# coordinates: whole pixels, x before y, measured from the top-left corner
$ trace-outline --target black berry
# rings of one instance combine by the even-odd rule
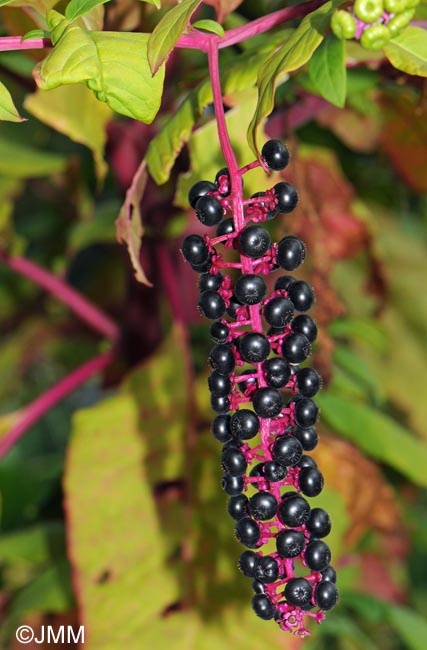
[[[291,375],[291,370],[287,361],[281,357],[273,357],[273,358],[266,360],[263,367],[267,383],[272,387],[278,389],[284,387],[289,382]]]
[[[203,265],[209,259],[209,250],[204,240],[201,236],[192,233],[183,239],[182,250],[185,259],[193,265]]]
[[[235,295],[241,304],[252,305],[259,303],[265,297],[266,291],[266,285],[264,281],[260,276],[253,274],[248,274],[246,275],[242,275],[237,281],[234,288]]]
[[[259,617],[264,620],[269,620],[273,618],[276,611],[271,601],[266,594],[258,594],[253,597],[252,602],[252,607],[255,614]]]
[[[211,407],[216,413],[221,414],[227,414],[230,410],[230,402],[228,396],[220,396],[211,394],[210,403],[211,403]]]
[[[258,416],[252,411],[248,409],[237,410],[231,417],[230,424],[230,430],[235,437],[245,440],[253,438],[258,433],[260,426]]]
[[[336,572],[334,568],[330,565],[327,567],[321,572],[322,578],[323,580],[328,581],[335,583],[336,581]]]
[[[305,545],[305,537],[303,532],[290,529],[288,530],[284,530],[280,532],[276,539],[276,545],[278,554],[285,558],[294,558],[301,554]]]
[[[286,526],[293,527],[298,527],[308,522],[310,514],[310,507],[307,501],[303,497],[297,496],[294,498],[283,499],[279,508],[279,516],[281,520]]]
[[[204,273],[200,276],[198,284],[200,292],[208,291],[217,291],[220,287],[223,280],[223,277],[221,273],[214,274],[208,273]]]
[[[296,426],[292,432],[292,435],[296,437],[300,442],[304,451],[311,451],[316,448],[318,441],[318,435],[316,429],[312,426],[308,428],[303,428]]]
[[[278,579],[279,573],[279,566],[277,561],[272,557],[267,555],[259,558],[254,570],[254,575],[257,580],[261,582],[266,584],[270,584],[274,582]]]
[[[304,495],[311,497],[317,496],[322,491],[324,483],[324,479],[322,474],[317,468],[303,467],[299,474],[299,484],[300,488]]]
[[[229,394],[231,390],[231,383],[229,377],[225,375],[222,375],[216,371],[213,371],[208,378],[208,383],[209,389],[213,395],[220,396],[225,396]]]
[[[296,208],[298,201],[298,195],[296,189],[290,184],[286,182],[280,182],[274,186],[274,190],[275,196],[278,202],[278,208],[281,213],[286,214],[292,212]]]
[[[272,453],[274,460],[285,467],[296,466],[302,456],[303,451],[301,443],[294,437],[281,436],[276,439],[272,449]]]
[[[315,323],[311,317],[305,314],[301,314],[292,320],[291,327],[294,332],[304,334],[310,342],[310,343],[314,343],[317,337],[317,327]]]
[[[256,259],[263,256],[269,249],[271,245],[271,240],[267,230],[259,226],[249,226],[241,232],[239,239],[239,246],[242,253],[243,254],[251,258]]]
[[[267,322],[272,326],[276,328],[283,328],[292,320],[294,313],[294,307],[291,301],[281,296],[276,296],[265,305],[263,314]]]
[[[297,281],[291,284],[288,290],[289,297],[293,304],[296,310],[302,312],[309,310],[313,304],[314,300],[314,296],[313,291],[309,284],[303,281]]]
[[[236,520],[239,520],[248,514],[248,499],[245,494],[241,494],[231,497],[228,503],[228,511],[231,517]]]
[[[318,406],[312,399],[304,397],[297,401],[295,408],[295,420],[297,425],[303,428],[308,428],[315,424],[318,416]]]
[[[244,453],[239,450],[235,449],[231,447],[228,447],[223,450],[221,458],[221,463],[223,468],[226,472],[232,476],[237,477],[242,476],[245,474],[247,467],[247,462]]]
[[[216,236],[219,237],[224,235],[228,235],[234,232],[234,225],[233,220],[232,218],[229,218],[222,220],[217,227],[216,232]]]
[[[242,337],[239,343],[239,350],[241,355],[244,360],[250,363],[261,363],[267,358],[270,352],[270,344],[268,340],[264,335],[257,332],[250,332]]]
[[[306,397],[312,397],[317,394],[320,388],[321,384],[321,380],[320,376],[315,369],[311,368],[302,368],[297,374],[297,386],[299,393]]]
[[[304,334],[294,333],[289,335],[283,340],[282,347],[282,353],[283,355],[289,363],[296,364],[302,363],[310,354],[311,350],[310,342]]]
[[[281,465],[274,461],[267,461],[264,465],[264,475],[266,479],[270,482],[277,482],[283,480],[287,475],[287,469]]]
[[[307,522],[307,529],[311,535],[317,538],[321,538],[325,537],[330,533],[331,527],[331,521],[328,513],[324,509],[320,508],[315,508],[311,510],[310,516]]]
[[[302,241],[298,238],[294,236],[286,236],[278,243],[277,258],[278,265],[285,270],[292,271],[299,267],[305,258],[306,250]]]
[[[249,504],[250,513],[256,520],[265,521],[273,518],[277,511],[277,501],[273,494],[265,491],[260,491],[251,497]]]
[[[324,542],[320,540],[312,540],[307,546],[305,550],[305,561],[308,567],[314,571],[323,571],[330,564],[331,556],[331,552],[329,546]]]
[[[229,415],[223,415],[218,415],[213,421],[211,427],[211,431],[216,440],[223,443],[231,439],[230,424],[231,419]]]
[[[212,368],[222,374],[230,374],[233,370],[235,366],[235,359],[232,347],[226,344],[219,344],[213,347],[210,353],[209,361]]]
[[[192,208],[195,208],[197,202],[200,197],[204,196],[208,193],[216,192],[217,188],[215,184],[208,181],[200,181],[191,187],[188,195],[188,199],[190,204]]]
[[[222,478],[221,484],[224,491],[230,496],[234,496],[239,494],[243,491],[244,485],[244,481],[243,476],[234,477],[227,473],[225,473]]]
[[[220,343],[224,343],[226,342],[230,332],[230,330],[228,326],[220,321],[217,321],[210,326],[210,333],[211,337],[215,342]]]
[[[287,166],[290,157],[289,152],[285,144],[278,140],[268,140],[263,147],[261,153],[267,165],[271,170],[276,171],[282,170]]]
[[[260,530],[256,522],[252,519],[248,517],[244,517],[238,521],[235,527],[235,534],[238,541],[243,544],[251,548],[255,548],[260,538]]]
[[[339,594],[337,588],[335,584],[329,581],[321,581],[317,586],[315,592],[315,599],[318,605],[321,610],[328,611],[332,609],[336,606],[338,599]]]
[[[224,211],[220,201],[215,196],[206,195],[199,198],[198,199],[195,206],[196,212],[196,216],[203,225],[210,226],[218,224],[222,219]]]
[[[285,276],[280,276],[276,281],[274,286],[274,290],[279,291],[288,291],[289,287],[294,283],[297,281],[294,277],[287,275],[283,275]]]
[[[221,295],[214,291],[207,290],[202,293],[199,298],[198,304],[203,314],[206,318],[214,320],[218,319],[222,317],[226,310],[226,305]]]
[[[254,578],[254,571],[256,564],[258,560],[258,556],[255,552],[251,551],[243,551],[240,556],[238,563],[238,567],[243,574],[247,577]]]
[[[293,578],[286,583],[284,591],[284,595],[287,601],[292,605],[299,607],[309,604],[312,596],[312,587],[309,581],[304,578]]]
[[[261,388],[253,395],[253,404],[255,412],[262,418],[272,418],[278,416],[283,407],[283,398],[277,390],[273,388]]]

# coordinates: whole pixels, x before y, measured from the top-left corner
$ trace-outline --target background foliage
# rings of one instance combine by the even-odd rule
[[[316,501],[331,512],[333,563],[339,568],[340,606],[303,642],[278,632],[274,625],[256,619],[250,610],[250,587],[236,569],[239,548],[220,487],[219,451],[209,432],[212,417],[206,385],[209,332],[194,306],[198,302],[195,276],[178,253],[183,234],[198,228],[186,200],[189,186],[201,178],[212,179],[223,164],[212,119],[212,96],[203,53],[176,49],[166,63],[166,83],[159,116],[151,123],[159,104],[114,102],[115,66],[108,66],[103,88],[83,71],[88,84],[54,85],[54,74],[65,69],[71,51],[65,42],[83,30],[92,57],[94,42],[102,66],[109,31],[122,31],[121,56],[136,60],[131,47],[145,48],[148,34],[159,21],[156,1],[117,0],[106,8],[93,2],[90,12],[79,18],[79,3],[55,4],[56,13],[45,15],[54,3],[48,0],[15,0],[0,10],[2,35],[24,34],[32,29],[49,29],[62,49],[0,53],[0,78],[11,92],[25,123],[0,122],[0,251],[23,255],[67,279],[69,283],[117,319],[121,332],[113,364],[50,411],[1,461],[0,614],[4,647],[14,648],[13,631],[21,623],[84,624],[90,650],[295,648],[303,643],[308,650],[424,650],[427,644],[426,461],[427,97],[425,79],[398,72],[383,56],[349,43],[342,55],[352,65],[331,70],[333,84],[322,79],[327,62],[340,57],[326,40],[308,66],[309,56],[288,65],[278,80],[274,111],[259,138],[278,137],[287,141],[293,156],[291,168],[283,174],[300,192],[300,208],[294,214],[269,225],[276,239],[295,232],[307,243],[309,254],[303,274],[315,286],[316,318],[321,330],[314,363],[322,375],[320,442],[315,454],[328,486]],[[74,368],[107,346],[54,299],[0,265],[1,355],[0,355],[0,437],[18,420],[24,406]],[[243,165],[253,158],[245,139],[246,126],[255,113],[266,115],[254,88],[258,71],[276,47],[297,31],[282,27],[221,52],[222,81],[232,142]],[[198,19],[214,19],[214,8],[227,29],[284,6],[275,0],[212,1],[197,14]],[[274,185],[259,169],[247,177],[247,195]],[[164,75],[166,54],[174,43],[166,43],[160,34],[154,63]],[[160,83],[145,64],[134,68],[135,84]],[[147,155],[122,209],[118,233],[132,255],[116,241],[115,221],[141,159]],[[199,3],[183,3],[178,8],[192,11]],[[146,275],[152,286],[137,284]],[[172,6],[162,2],[161,16]]]

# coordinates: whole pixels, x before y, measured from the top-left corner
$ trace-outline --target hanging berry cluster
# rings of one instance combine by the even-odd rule
[[[215,344],[210,353],[209,360],[212,370],[208,380],[212,408],[217,414],[212,424],[212,434],[222,445],[223,489],[229,495],[228,512],[236,522],[234,535],[247,548],[240,556],[239,567],[243,574],[252,579],[254,612],[264,620],[275,619],[282,629],[308,635],[304,616],[312,617],[320,624],[325,612],[336,606],[338,595],[329,547],[323,540],[331,530],[329,514],[321,508],[311,508],[305,497],[316,497],[323,488],[323,477],[314,460],[304,453],[316,448],[318,437],[315,426],[319,410],[313,398],[322,383],[314,368],[300,366],[308,359],[317,334],[316,323],[306,314],[315,300],[309,284],[290,275],[279,275],[269,296],[263,276],[280,268],[291,273],[305,260],[305,246],[300,239],[289,234],[278,243],[272,243],[268,231],[260,223],[294,211],[298,201],[297,190],[288,182],[279,182],[271,189],[242,200],[242,175],[259,164],[257,160],[239,171],[237,193],[240,197],[241,215],[232,214],[236,204],[231,199],[231,184],[228,169],[219,170],[214,183],[200,180],[189,191],[189,201],[201,223],[217,229],[214,237],[191,234],[184,239],[182,249],[185,258],[199,275],[199,307],[204,316],[214,321],[209,330]],[[289,162],[288,149],[278,140],[269,140],[262,149],[262,164],[268,170],[283,170]],[[221,244],[240,253],[239,262],[229,261],[217,250]],[[268,328],[264,334],[263,320]]]
[[[344,9],[336,10],[331,21],[331,27],[334,34],[341,39],[354,39],[359,41],[364,48],[374,50],[382,49],[390,39],[396,37],[407,27],[414,16],[416,7],[421,0],[355,0],[354,4],[349,11]]]

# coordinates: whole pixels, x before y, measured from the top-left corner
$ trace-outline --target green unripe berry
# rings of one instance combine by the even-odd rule
[[[384,10],[384,6],[382,0],[356,0],[354,4],[354,12],[357,17],[361,20],[365,22],[370,23],[375,21],[379,19],[382,15]]]
[[[384,0],[384,6],[386,11],[392,14],[398,14],[404,11],[406,8],[407,3],[406,0]]]
[[[336,37],[342,40],[345,39],[351,39],[355,36],[356,30],[356,23],[354,18],[351,14],[346,11],[342,10],[338,10],[333,13],[331,24],[331,28]]]
[[[390,32],[388,28],[384,25],[378,24],[365,29],[361,36],[360,41],[361,45],[366,49],[371,50],[380,50],[387,44],[390,39]]]
[[[391,19],[387,25],[390,32],[392,38],[396,36],[409,24],[415,13],[415,9],[409,9],[398,14]]]

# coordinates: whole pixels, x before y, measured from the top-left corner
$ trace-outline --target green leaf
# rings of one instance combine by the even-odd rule
[[[409,26],[398,36],[390,41],[384,48],[384,53],[395,68],[412,75],[427,77],[427,30],[419,27]]]
[[[189,141],[194,125],[201,114],[205,106],[212,102],[212,91],[210,80],[206,79],[193,90],[189,94],[162,129],[150,142],[146,156],[148,170],[158,184],[165,183],[168,179],[173,165],[184,144]],[[240,55],[237,60],[220,66],[223,93],[227,95],[247,89],[254,85],[260,63],[268,58],[270,52],[275,42],[271,43],[267,52],[259,52]]]
[[[260,67],[258,74],[258,104],[248,130],[247,136],[250,147],[257,156],[259,155],[257,143],[257,131],[261,121],[271,113],[274,107],[274,98],[276,86],[280,79],[287,78],[287,73],[296,70],[306,63],[323,40],[325,31],[329,26],[330,18],[335,6],[330,0],[313,12],[305,16],[298,27],[280,49],[272,54],[268,60]]]
[[[71,0],[66,7],[65,12],[65,16],[70,22],[87,13],[96,7],[100,5],[104,4],[110,0]]]
[[[23,36],[22,37],[22,42],[23,42],[30,39],[43,38],[50,38],[50,33],[45,30],[39,29],[34,29],[29,31]]]
[[[39,567],[52,561],[52,558],[64,556],[65,552],[65,540],[64,527],[62,522],[49,522],[22,529],[8,533],[3,533],[0,539],[0,563],[5,564],[10,564],[14,566],[29,565],[33,567]]]
[[[427,444],[418,439],[406,429],[391,418],[377,410],[329,391],[318,396],[318,402],[322,412],[322,417],[334,430],[355,443],[362,450],[375,459],[391,466],[406,476],[415,483],[422,486],[427,486],[427,475],[425,469],[427,465]]]
[[[26,120],[20,116],[13,102],[11,95],[7,89],[1,81],[0,84],[0,120],[15,122],[22,122]]]
[[[58,12],[51,11],[48,15],[51,29],[59,30],[60,35],[53,50],[46,59],[36,66],[34,74],[38,86],[45,91],[66,84],[72,84],[83,82],[93,91],[98,99],[105,102],[115,111],[146,123],[151,123],[159,110],[164,80],[164,66],[153,79],[147,60],[147,49],[148,35],[139,33],[85,31],[76,25],[67,25],[65,21],[58,24]]]
[[[329,34],[315,51],[310,61],[308,70],[310,78],[314,86],[321,96],[328,101],[336,106],[341,107],[345,106],[346,94],[347,75],[345,57],[345,46],[344,41],[339,39],[333,34]]]
[[[193,13],[201,3],[202,0],[181,0],[183,1],[171,9],[167,12],[156,26],[149,38],[148,45],[148,61],[153,75],[155,75],[159,69],[169,56],[179,38],[186,29]]]
[[[104,159],[104,153],[106,142],[106,126],[112,115],[111,109],[105,104],[98,101],[90,90],[83,84],[61,86],[48,91],[39,90],[25,98],[24,107],[38,119],[71,139],[92,149],[98,178],[102,179],[107,172],[108,167]]]
[[[203,19],[195,22],[190,25],[194,28],[209,32],[214,33],[223,38],[225,33],[223,27],[218,22],[211,20],[207,19]]]
[[[38,178],[61,172],[65,169],[67,162],[67,158],[62,155],[36,149],[7,139],[3,136],[0,140],[0,174],[14,178]]]

